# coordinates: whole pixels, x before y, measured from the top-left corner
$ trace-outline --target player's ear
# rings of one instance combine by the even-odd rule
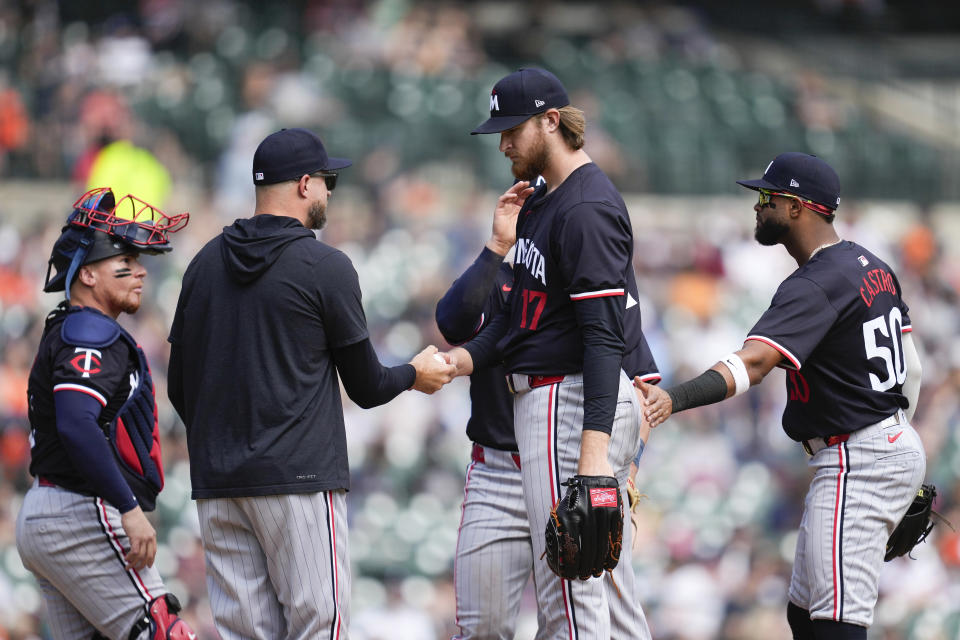
[[[788,198],[789,208],[789,212],[790,216],[796,218],[800,216],[803,211],[804,207],[802,203],[798,200],[794,198]]]
[[[559,111],[555,108],[550,108],[541,117],[542,124],[547,132],[552,132],[558,129],[560,121],[560,116]]]
[[[89,287],[95,286],[96,282],[96,274],[89,266],[81,266],[78,272],[77,278],[80,282]]]

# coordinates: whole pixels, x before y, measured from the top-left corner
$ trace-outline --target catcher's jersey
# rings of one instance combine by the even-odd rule
[[[882,420],[909,404],[901,389],[907,375],[900,335],[911,331],[908,308],[902,299],[900,284],[889,266],[863,247],[850,241],[842,241],[818,252],[781,284],[770,306],[750,332],[747,340],[759,340],[773,347],[783,355],[782,367],[788,370],[786,380],[788,399],[783,416],[783,427],[791,438],[798,440],[853,432]]]
[[[30,473],[35,477],[41,476],[70,491],[93,495],[92,487],[71,460],[57,430],[54,393],[59,390],[77,391],[96,398],[103,408],[97,421],[101,424],[109,423],[131,393],[131,384],[136,383],[138,360],[124,341],[118,340],[107,346],[72,345],[65,343],[61,335],[61,328],[67,315],[66,307],[60,306],[48,316],[37,355],[30,373],[27,388],[32,441]]]
[[[499,344],[508,371],[536,375],[568,374],[583,371],[584,342],[573,305],[578,300],[608,296],[623,296],[633,276],[631,264],[633,247],[632,228],[624,202],[612,183],[594,163],[588,163],[576,169],[551,193],[528,201],[518,217],[516,253],[507,332]]]

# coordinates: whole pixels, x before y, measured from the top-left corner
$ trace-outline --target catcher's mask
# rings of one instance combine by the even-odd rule
[[[168,235],[181,229],[188,223],[189,213],[168,216],[155,207],[129,194],[117,200],[110,188],[96,188],[87,192],[76,201],[59,238],[55,243],[48,264],[48,269],[43,291],[50,292],[65,290],[68,302],[70,298],[70,286],[81,266],[126,253],[163,253],[171,251]]]

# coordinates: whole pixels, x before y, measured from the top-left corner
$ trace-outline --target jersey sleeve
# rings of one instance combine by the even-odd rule
[[[552,253],[558,256],[559,269],[563,280],[565,290],[574,301],[597,297],[623,296],[625,292],[625,272],[631,260],[632,234],[628,220],[623,213],[611,207],[597,203],[581,203],[565,212],[552,240],[559,250]]]
[[[503,279],[500,272],[511,268],[503,263],[503,258],[485,247],[473,264],[454,282],[438,303],[435,315],[438,327],[446,340],[453,345],[459,345],[475,336],[501,305],[502,296],[509,292],[510,284],[497,285],[498,281]]]
[[[891,270],[890,272],[895,282],[896,290],[901,293],[898,297],[898,306],[901,312],[902,320],[901,333],[912,333],[912,323],[909,314],[909,307],[903,299],[902,295],[903,290],[895,274],[894,275]]]
[[[318,271],[318,293],[321,306],[325,333],[332,348],[342,347],[359,342],[369,337],[365,316],[362,305],[358,275],[350,259],[343,252],[336,251],[323,260]]]
[[[785,368],[800,369],[806,359],[821,341],[838,316],[822,288],[806,278],[796,277],[784,281],[774,296],[770,306],[749,333],[747,340],[759,340],[779,351],[785,360],[781,365]]]
[[[125,343],[118,340],[105,347],[80,346],[65,344],[53,355],[53,390],[55,394],[61,391],[76,391],[87,395],[97,400],[101,407],[105,407],[123,383],[128,375],[129,361],[129,350]]]

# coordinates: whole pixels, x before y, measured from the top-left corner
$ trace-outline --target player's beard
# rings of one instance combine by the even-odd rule
[[[135,314],[141,305],[142,294],[137,294],[131,290],[121,294],[111,294],[111,306],[115,309],[119,309],[122,313]]]
[[[755,238],[758,243],[764,246],[772,246],[778,244],[780,241],[789,231],[788,225],[782,223],[772,218],[758,219],[755,231]]]
[[[325,210],[326,212],[326,204],[318,201],[310,205],[308,212],[308,227],[313,230],[320,230],[324,228],[327,220]]]
[[[545,136],[542,131],[538,131],[535,139],[526,154],[519,156],[513,161],[511,169],[515,178],[519,180],[533,181],[545,171],[549,158],[549,153]]]

